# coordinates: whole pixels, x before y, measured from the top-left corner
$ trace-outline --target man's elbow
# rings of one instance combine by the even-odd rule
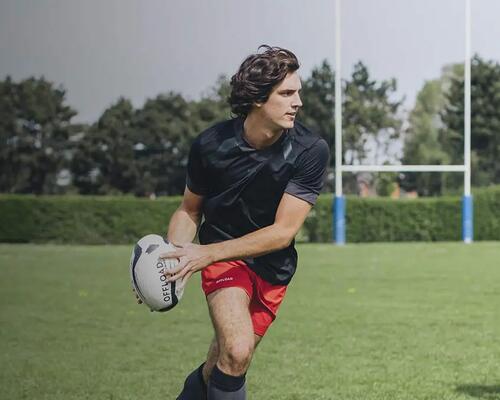
[[[201,211],[190,211],[192,212],[188,212],[188,214],[194,223],[199,224],[202,215]]]
[[[201,218],[201,214],[202,214],[200,209],[194,209],[196,208],[191,209],[187,207],[185,207],[183,203],[178,207],[177,212],[178,212],[186,214],[193,222],[197,223],[199,222]]]

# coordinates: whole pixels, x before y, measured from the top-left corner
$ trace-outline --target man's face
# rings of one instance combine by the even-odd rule
[[[257,106],[259,112],[263,118],[265,118],[270,125],[277,128],[286,129],[293,128],[296,114],[302,105],[299,93],[301,86],[300,78],[297,72],[288,73],[283,81],[274,87],[267,101]]]

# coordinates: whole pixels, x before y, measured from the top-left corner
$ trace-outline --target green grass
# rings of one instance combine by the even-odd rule
[[[500,243],[478,243],[468,246],[458,243],[435,244],[388,244],[350,245],[340,248],[329,245],[304,245],[299,247],[300,265],[277,319],[258,349],[248,374],[248,398],[257,400],[340,399],[437,399],[500,399]],[[212,332],[197,275],[190,283],[180,306],[167,314],[153,313],[135,303],[129,286],[128,265],[131,246],[110,246],[0,245],[0,400],[25,399],[130,399],[169,400],[175,398],[187,373],[204,358]]]

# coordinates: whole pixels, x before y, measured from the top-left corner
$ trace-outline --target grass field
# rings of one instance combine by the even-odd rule
[[[340,248],[329,245],[303,245],[299,247],[300,266],[275,323],[259,347],[248,375],[249,400],[348,399],[500,399],[500,243],[478,243],[467,246],[459,243],[433,244],[386,244],[350,245]],[[185,375],[203,359],[212,333],[198,277],[193,278],[179,307],[167,314],[151,313],[135,303],[129,286],[128,263],[131,246],[68,246],[0,245],[0,399],[44,399],[48,400],[91,399],[134,399],[163,400],[175,399]]]

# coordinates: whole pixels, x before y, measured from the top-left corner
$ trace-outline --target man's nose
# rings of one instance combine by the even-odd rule
[[[303,105],[299,94],[296,94],[294,97],[292,104],[293,107],[302,107],[302,105]]]

